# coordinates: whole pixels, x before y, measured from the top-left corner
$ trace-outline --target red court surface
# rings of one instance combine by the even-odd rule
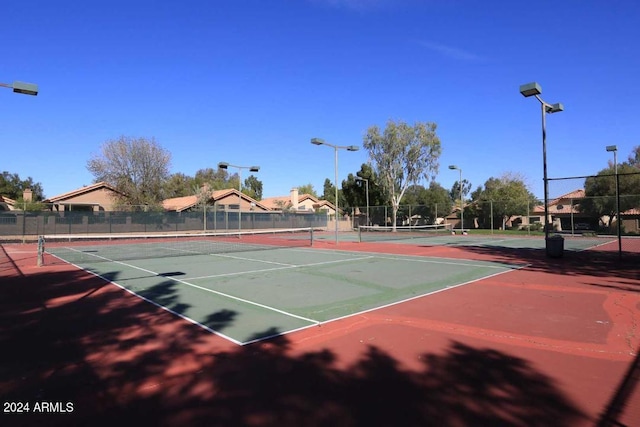
[[[548,259],[536,251],[493,252],[471,248],[415,247],[408,245],[341,243],[338,249],[392,252],[417,255],[527,263],[527,267],[413,300],[243,347],[239,347],[148,303],[103,280],[65,264],[37,267],[33,245],[4,245],[0,251],[0,394],[4,403],[0,425],[45,425],[272,426],[428,426],[575,426],[640,426],[640,269],[638,263],[592,253],[570,254],[561,259]],[[217,313],[221,328],[233,319],[224,313]],[[19,403],[29,403],[29,411],[16,413]],[[316,247],[335,249],[333,243],[319,242]]]

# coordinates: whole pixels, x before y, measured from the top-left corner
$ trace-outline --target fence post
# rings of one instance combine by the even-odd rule
[[[44,249],[44,237],[40,235],[39,237],[38,235],[37,254],[37,266],[39,267],[43,265]]]
[[[436,224],[438,219],[438,206],[436,202],[435,204],[435,217],[433,223],[434,224]]]
[[[573,237],[574,233],[574,228],[575,230],[574,223],[573,204],[573,198],[570,198],[570,211],[571,225],[570,223],[571,229],[571,234]]]
[[[531,236],[531,221],[529,220],[530,216],[529,217],[529,212],[531,212],[531,206],[529,201],[527,198],[527,236]]]
[[[490,200],[490,209],[491,227],[491,234],[493,234],[494,228],[493,206],[493,202],[494,201]]]

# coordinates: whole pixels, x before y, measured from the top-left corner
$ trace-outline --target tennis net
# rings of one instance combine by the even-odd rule
[[[38,265],[44,264],[51,260],[51,256],[73,264],[158,258],[195,255],[209,255],[249,251],[255,251],[293,247],[307,247],[313,245],[313,228],[292,228],[290,229],[279,229],[227,232],[216,232],[175,234],[77,235],[47,235],[39,236],[38,245]]]
[[[402,226],[391,227],[393,226],[359,226],[359,242],[385,241],[422,238],[448,235],[452,233],[452,224],[438,224],[436,225]]]

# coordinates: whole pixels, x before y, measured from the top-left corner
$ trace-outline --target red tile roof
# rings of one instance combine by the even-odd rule
[[[192,195],[190,196],[186,196],[174,198],[166,199],[162,201],[162,205],[165,210],[175,211],[180,212],[196,206],[198,202],[198,195]],[[230,195],[237,195],[239,194],[238,190],[232,189],[224,189],[222,190],[217,190],[212,192],[211,198],[214,202],[225,198]],[[270,210],[265,204],[254,199],[242,193],[242,198],[254,204],[264,210]]]
[[[42,202],[48,203],[53,202],[58,202],[73,197],[90,192],[104,188],[108,189],[114,192],[120,192],[109,184],[105,182],[99,182],[88,186],[85,186],[75,190],[52,197],[46,199]]]

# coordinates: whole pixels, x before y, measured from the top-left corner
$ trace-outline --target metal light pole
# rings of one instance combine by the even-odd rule
[[[543,156],[543,171],[544,193],[544,213],[545,247],[547,255],[549,256],[549,224],[548,201],[549,197],[548,192],[547,164],[546,155],[546,114],[560,112],[564,110],[562,103],[551,104],[547,103],[541,99],[540,95],[542,92],[541,86],[535,82],[534,82],[520,86],[520,93],[525,97],[535,96],[535,98],[541,103],[542,119],[542,134]]]
[[[334,148],[335,154],[334,166],[335,172],[335,179],[334,183],[335,189],[335,241],[336,247],[338,244],[338,214],[339,210],[338,193],[338,149],[344,149],[348,151],[358,151],[359,147],[351,145],[352,146],[343,146],[333,145],[328,143],[320,138],[312,138],[311,143],[315,145],[326,145],[330,147]]]
[[[364,181],[366,185],[366,225],[368,226],[370,225],[369,220],[369,180],[364,178],[358,177],[354,178],[358,181]]]
[[[3,87],[12,89],[14,93],[36,96],[38,92],[38,87],[36,84],[26,83],[15,81],[12,84],[0,83],[0,87]],[[26,212],[26,201],[23,200],[23,228],[25,227],[26,221],[25,210]],[[39,256],[37,262],[40,267],[43,261],[42,256]],[[23,231],[23,244],[25,234]],[[39,240],[39,246],[41,243]]]
[[[35,96],[38,94],[38,87],[36,84],[14,81],[12,84],[0,83],[0,87],[4,87],[13,89],[13,92],[23,94]]]
[[[464,232],[464,209],[463,198],[462,177],[462,169],[455,165],[451,165],[450,164],[449,169],[454,170],[459,170],[459,189],[460,197],[461,219],[461,236]]]
[[[617,227],[617,231],[619,254],[619,258],[623,257],[622,256],[621,233],[621,227],[620,204],[619,183],[619,179],[617,161],[617,145],[606,146],[606,152],[614,152],[614,163],[616,195],[616,211]]]
[[[241,233],[241,210],[242,194],[241,190],[242,186],[242,182],[241,173],[242,169],[247,169],[251,172],[258,172],[260,168],[259,166],[244,166],[232,165],[228,163],[224,162],[220,162],[218,165],[219,168],[225,170],[231,167],[238,169],[239,185],[238,189],[239,193],[239,203],[238,207],[239,211],[238,220],[238,229]]]

